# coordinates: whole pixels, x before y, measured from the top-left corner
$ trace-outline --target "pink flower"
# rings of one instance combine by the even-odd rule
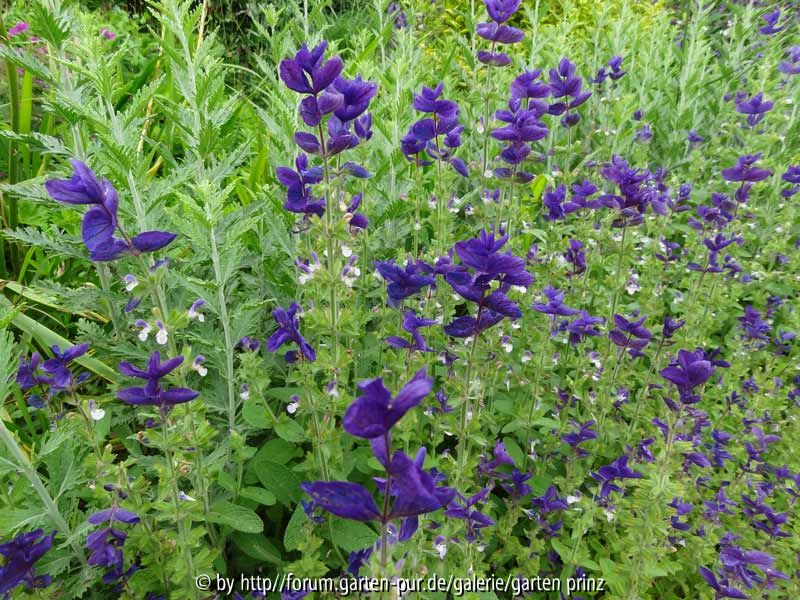
[[[115,33],[105,28],[101,28],[101,33],[105,38],[109,40],[113,40],[117,37]]]
[[[25,22],[19,22],[8,30],[8,36],[11,37],[23,33],[29,29],[29,24]]]

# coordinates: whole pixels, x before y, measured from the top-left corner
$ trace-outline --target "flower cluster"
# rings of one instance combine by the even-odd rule
[[[176,234],[160,231],[145,231],[131,238],[125,233],[117,216],[119,201],[117,191],[107,179],[99,180],[92,170],[80,160],[72,159],[73,173],[71,179],[61,180],[52,179],[46,182],[45,187],[52,198],[65,204],[78,205],[84,204],[92,206],[84,215],[82,227],[82,235],[83,241],[93,261],[112,261],[127,253],[136,255],[161,249],[170,244],[175,238]],[[121,235],[122,239],[115,237],[116,231]]]

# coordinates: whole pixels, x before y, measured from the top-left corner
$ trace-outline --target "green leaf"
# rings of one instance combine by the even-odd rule
[[[284,546],[287,551],[296,550],[305,536],[304,531],[304,524],[309,520],[301,505],[298,505],[288,523],[284,535]]]
[[[234,544],[243,552],[248,556],[262,562],[267,562],[275,564],[281,564],[282,560],[281,553],[264,535],[252,533],[235,532],[232,536]]]
[[[332,542],[347,552],[351,552],[365,548],[374,544],[378,536],[376,532],[368,526],[361,522],[339,519],[331,521],[331,528]]]
[[[251,486],[243,488],[239,493],[242,497],[264,505],[274,505],[277,500],[273,493],[260,487]]]
[[[552,540],[551,538],[551,543],[554,549],[558,554],[561,559],[565,564],[570,560],[571,549],[563,543],[554,537]]]
[[[235,530],[250,533],[259,533],[263,531],[263,523],[260,517],[253,511],[247,508],[223,500],[215,503],[212,507],[208,515],[208,520],[212,522],[228,526]]]
[[[299,501],[301,494],[300,486],[301,480],[293,471],[283,464],[276,463],[266,459],[257,454],[249,463],[253,471],[266,489],[274,494],[281,504],[288,505]]]
[[[535,178],[531,183],[531,191],[533,198],[533,202],[538,202],[542,195],[544,191],[547,184],[547,177],[542,174],[538,174]]]
[[[263,400],[256,398],[249,398],[244,403],[242,410],[242,416],[246,423],[251,426],[256,428],[265,429],[269,428],[272,424],[272,419],[264,405]]]
[[[305,432],[301,426],[295,421],[284,414],[282,414],[274,425],[275,432],[283,439],[289,442],[298,443],[303,442],[306,438]]]

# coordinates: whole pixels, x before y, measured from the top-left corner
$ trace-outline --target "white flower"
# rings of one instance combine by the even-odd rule
[[[444,559],[447,553],[447,542],[443,539],[437,538],[437,540],[434,544],[434,548],[439,555],[440,559]]]
[[[204,322],[205,318],[204,314],[199,312],[200,307],[206,303],[203,299],[196,299],[190,307],[188,311],[188,318],[191,320],[197,320],[200,322]]]
[[[250,396],[249,388],[249,384],[242,384],[241,387],[240,395],[240,399],[244,401],[248,400]]]
[[[158,329],[156,336],[156,342],[160,345],[166,345],[168,340],[168,333],[164,324],[160,321],[156,321],[156,325]]]
[[[192,369],[196,371],[201,377],[205,377],[208,371],[206,367],[204,367],[205,358],[204,355],[198,355],[193,361],[192,365]]]
[[[341,250],[342,254],[345,258],[349,258],[352,254],[352,249],[347,245],[342,245]]]
[[[101,421],[105,415],[105,410],[96,406],[94,400],[89,400],[88,404],[90,417],[95,421]]]
[[[140,331],[137,337],[140,341],[145,342],[148,338],[149,333],[152,329],[149,323],[140,319],[136,321],[135,326],[140,328]]]
[[[181,501],[188,501],[193,502],[197,500],[195,498],[190,496],[182,491],[179,491],[179,492],[178,496]]]
[[[125,290],[130,293],[138,284],[137,278],[132,274],[126,274],[123,278],[125,285]]]

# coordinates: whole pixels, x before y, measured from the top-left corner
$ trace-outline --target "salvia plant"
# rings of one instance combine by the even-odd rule
[[[66,0],[12,2],[0,15],[0,115],[0,326],[0,598],[172,599],[241,598],[600,598],[650,599],[795,598],[800,592],[798,409],[800,402],[798,283],[800,160],[800,13],[795,2],[550,2],[535,0],[224,3],[163,0],[117,8]]]

